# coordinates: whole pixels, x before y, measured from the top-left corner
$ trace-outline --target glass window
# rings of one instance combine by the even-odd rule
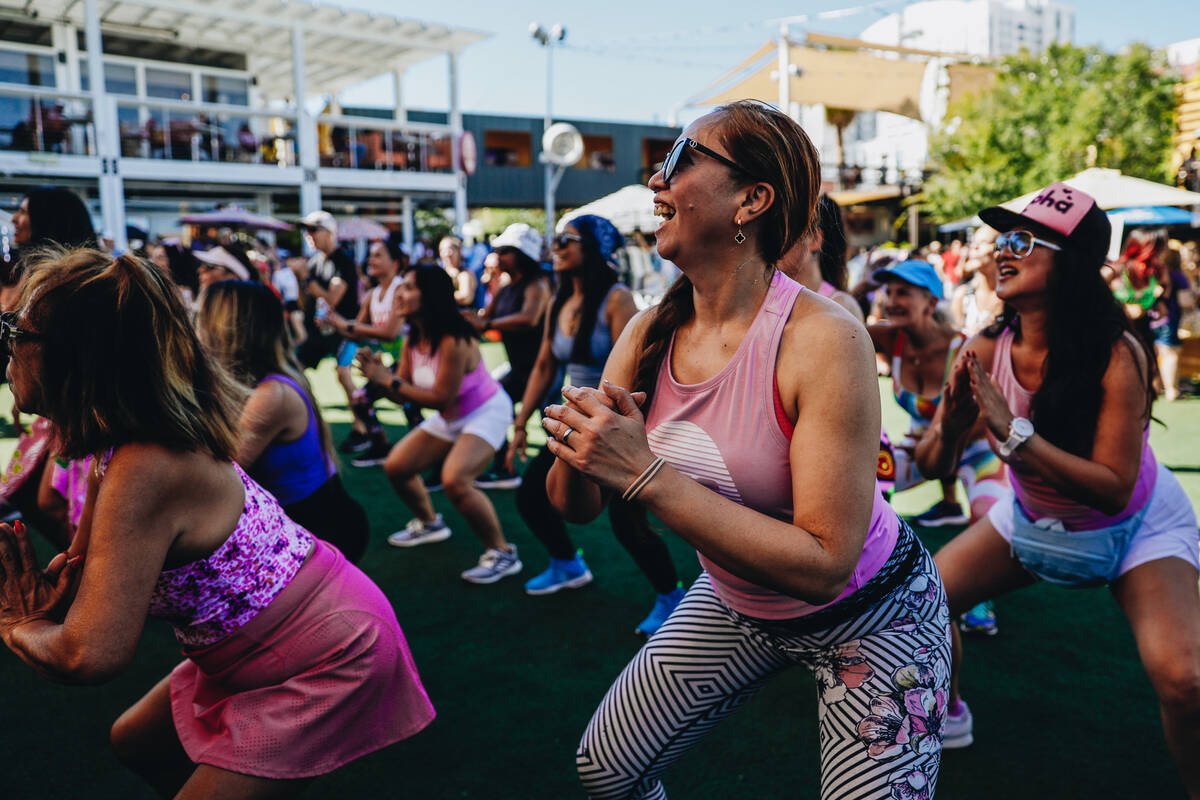
[[[117,63],[104,63],[105,81],[105,91],[114,94],[133,96],[137,96],[136,68],[132,65]],[[85,92],[90,91],[90,76],[86,61],[82,61],[80,70],[81,90]]]
[[[520,131],[502,131],[490,130],[484,132],[484,162],[486,166],[503,167],[526,167],[533,165],[532,150],[532,133]]]
[[[249,105],[249,84],[247,79],[243,78],[204,74],[201,77],[203,98],[203,102],[236,105]]]
[[[188,72],[153,68],[146,68],[145,73],[147,97],[192,101],[192,74]]]
[[[0,82],[12,83],[33,86],[56,87],[53,57],[46,54],[25,52],[10,50],[0,50]]]
[[[609,136],[591,135],[583,135],[584,152],[582,157],[574,166],[581,169],[600,170],[611,172],[615,170],[613,137]]]

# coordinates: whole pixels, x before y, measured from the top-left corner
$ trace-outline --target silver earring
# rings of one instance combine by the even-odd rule
[[[740,220],[735,220],[735,224],[738,226],[738,230],[734,238],[735,243],[739,245],[743,244],[747,240],[742,230]]]

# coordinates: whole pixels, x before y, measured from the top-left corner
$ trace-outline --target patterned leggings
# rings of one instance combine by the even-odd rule
[[[950,643],[945,591],[930,555],[904,524],[895,551],[876,577],[840,603],[796,620],[770,621],[747,617],[728,608],[714,593],[707,572],[700,575],[674,613],[626,667],[609,690],[584,733],[576,757],[578,771],[589,797],[599,800],[659,799],[667,797],[659,776],[716,724],[747,701],[771,675],[798,663],[811,671],[818,685],[821,798],[928,800],[934,796],[948,695]]]

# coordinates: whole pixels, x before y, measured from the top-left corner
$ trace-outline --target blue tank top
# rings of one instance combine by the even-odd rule
[[[304,402],[308,411],[308,425],[302,436],[293,442],[269,445],[248,471],[252,478],[276,497],[280,504],[285,506],[308,497],[336,473],[336,467],[323,451],[315,412],[304,389],[293,378],[280,374],[272,374],[265,377],[259,385],[267,381],[279,381],[298,393]]]
[[[598,388],[601,380],[604,364],[614,344],[609,326],[605,319],[605,311],[613,291],[625,285],[616,282],[608,291],[598,307],[597,316],[589,341],[591,358],[588,363],[580,363],[572,360],[575,337],[562,333],[555,319],[553,326],[553,337],[551,343],[552,354],[560,363],[565,364],[566,373],[571,385],[575,387]]]

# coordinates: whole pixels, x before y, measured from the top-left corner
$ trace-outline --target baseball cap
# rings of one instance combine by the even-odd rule
[[[875,270],[872,274],[872,280],[877,283],[883,283],[890,279],[897,279],[918,287],[926,289],[938,300],[943,299],[943,286],[940,278],[932,265],[923,260],[915,259],[910,259],[890,266]]]
[[[490,244],[495,251],[503,247],[511,247],[520,251],[536,262],[540,262],[542,250],[542,235],[526,223],[512,223],[498,236]]]
[[[317,229],[324,229],[336,234],[337,232],[337,223],[334,217],[329,212],[322,210],[317,210],[310,213],[298,220],[298,224],[304,228]]]
[[[236,275],[239,280],[248,280],[250,276],[249,271],[245,265],[232,254],[222,247],[218,246],[206,251],[198,251],[194,252],[195,257],[203,263],[224,268]]]
[[[990,207],[980,212],[979,216],[985,223],[1002,233],[1018,227],[1028,229],[1036,235],[1067,246],[1103,261],[1109,246],[1111,234],[1111,221],[1090,195],[1063,182],[1057,182],[1045,188],[1018,213],[1001,206]]]

